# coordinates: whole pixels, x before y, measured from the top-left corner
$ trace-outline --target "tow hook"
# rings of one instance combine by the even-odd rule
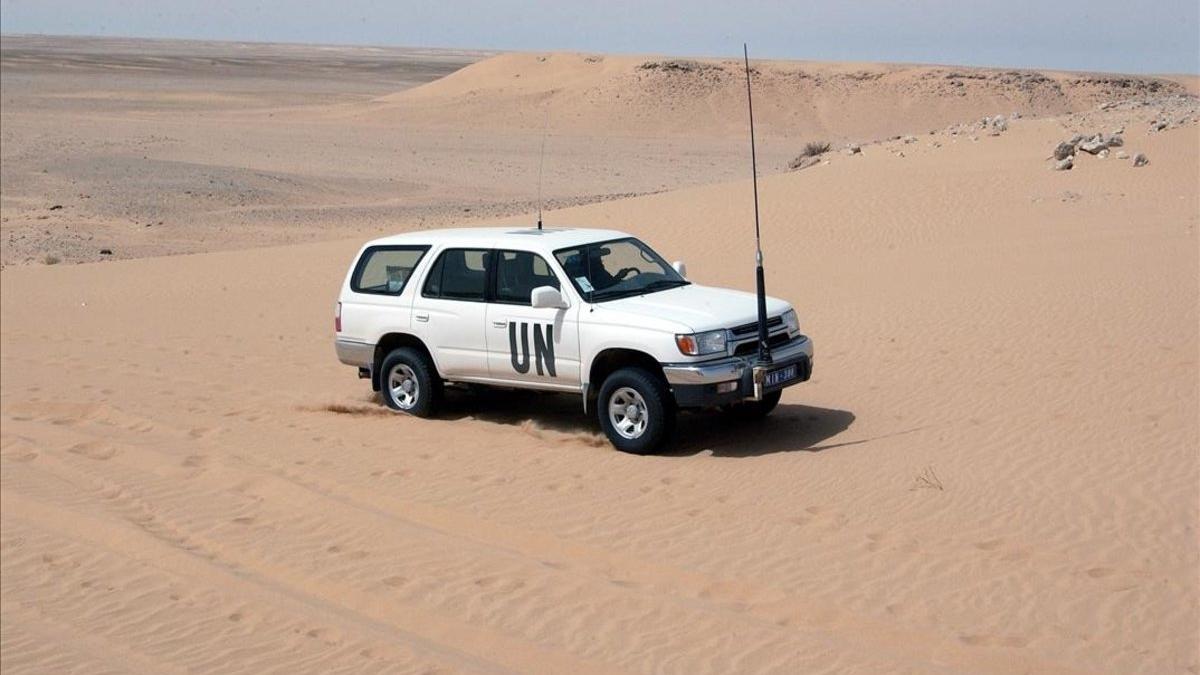
[[[753,400],[758,401],[762,400],[763,392],[767,369],[762,366],[753,366],[752,371],[753,393]]]

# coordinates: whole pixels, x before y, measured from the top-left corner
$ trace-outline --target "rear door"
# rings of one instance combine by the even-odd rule
[[[487,307],[486,336],[491,375],[493,379],[575,391],[580,385],[580,362],[577,317],[579,309],[578,304],[567,308],[532,308],[530,300],[532,290],[540,286],[551,286],[561,291],[561,282],[556,272],[542,256],[529,251],[499,250],[494,255],[494,291]]]
[[[445,378],[486,378],[488,374],[488,353],[484,328],[487,315],[486,298],[492,253],[485,249],[450,248],[442,251],[428,272],[414,300],[412,312],[413,330],[431,350],[439,371]]]

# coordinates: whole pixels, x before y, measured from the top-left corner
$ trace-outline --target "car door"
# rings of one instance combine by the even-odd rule
[[[487,307],[486,333],[491,375],[493,379],[534,385],[540,387],[576,391],[580,383],[580,361],[577,318],[579,309],[578,303],[566,308],[532,308],[530,300],[532,289],[542,286],[550,286],[563,291],[557,271],[541,256],[530,251],[500,250],[494,255],[494,289]]]
[[[486,378],[488,374],[488,354],[484,328],[487,315],[486,300],[491,252],[485,249],[448,248],[442,251],[427,274],[412,306],[412,327],[430,349],[439,371],[445,378]]]

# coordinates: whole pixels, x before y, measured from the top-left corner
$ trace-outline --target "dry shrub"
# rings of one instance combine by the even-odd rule
[[[831,143],[824,141],[811,141],[806,143],[800,156],[803,157],[815,157],[829,152],[831,148]]]

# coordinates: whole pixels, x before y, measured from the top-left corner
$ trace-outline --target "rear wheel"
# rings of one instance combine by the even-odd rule
[[[421,417],[430,417],[436,414],[441,402],[442,394],[442,383],[428,357],[421,352],[411,348],[399,348],[389,353],[382,363],[380,374],[380,393],[385,404],[391,409]]]
[[[725,413],[737,419],[744,420],[757,420],[766,417],[780,402],[782,391],[776,391],[765,394],[760,401],[750,400],[722,407]]]
[[[643,369],[630,367],[619,369],[610,375],[601,386],[596,407],[600,424],[611,443],[619,450],[635,454],[649,454],[663,449],[674,431],[676,408],[669,389],[661,379]]]

